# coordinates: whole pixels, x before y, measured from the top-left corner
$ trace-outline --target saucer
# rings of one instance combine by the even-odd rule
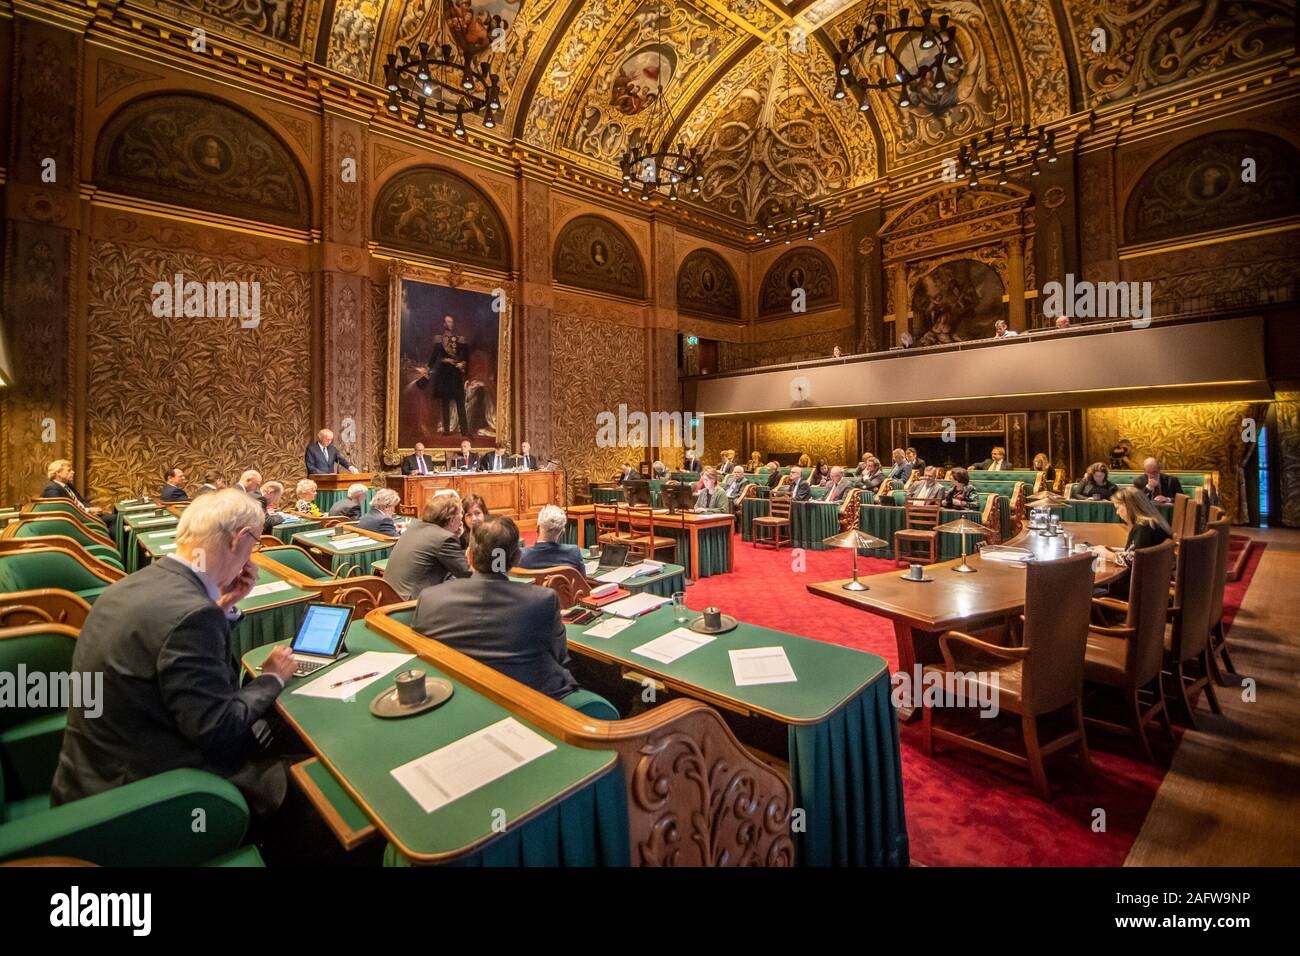
[[[419,704],[411,707],[405,707],[398,703],[396,684],[372,700],[370,707],[371,714],[383,718],[400,718],[422,713],[445,702],[453,694],[453,686],[448,680],[426,676],[426,699]]]

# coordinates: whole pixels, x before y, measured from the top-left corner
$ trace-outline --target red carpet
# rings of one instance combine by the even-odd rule
[[[1159,733],[1151,737],[1160,765],[1155,767],[1136,757],[1135,745],[1127,738],[1089,731],[1089,741],[1096,775],[1091,785],[1069,752],[1049,757],[1046,767],[1055,798],[1046,804],[1032,792],[1026,772],[990,758],[939,746],[932,760],[922,755],[919,723],[900,728],[907,819],[913,863],[927,865],[1048,866],[1121,865],[1138,833],[1165,772],[1174,746]],[[791,551],[757,550],[736,536],[734,573],[706,578],[688,587],[687,600],[693,610],[713,605],[752,623],[879,654],[897,669],[896,643],[890,621],[808,593],[806,584],[847,577],[851,572],[850,556],[843,551],[803,552],[800,565]],[[1230,624],[1265,549],[1257,544],[1241,581],[1229,583],[1225,595],[1225,618]],[[859,560],[860,575],[894,569],[889,561]],[[1104,811],[1104,830],[1098,821],[1097,810]]]

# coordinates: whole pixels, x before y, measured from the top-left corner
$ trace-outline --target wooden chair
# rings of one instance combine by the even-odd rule
[[[1223,623],[1223,609],[1224,591],[1227,583],[1231,538],[1229,524],[1219,508],[1220,518],[1207,524],[1207,530],[1216,533],[1219,537],[1216,553],[1215,573],[1211,593],[1209,659],[1217,684],[1227,685],[1222,672],[1235,673],[1226,643],[1226,634]],[[1220,670],[1217,658],[1222,655],[1223,665]]]
[[[1051,797],[1043,762],[1044,756],[1077,744],[1085,770],[1091,772],[1082,709],[1082,687],[1093,584],[1092,553],[1051,561],[1030,563],[1026,569],[1026,611],[1021,617],[1021,645],[1009,647],[1010,633],[1004,635],[1009,645],[994,644],[957,631],[944,632],[939,640],[945,663],[925,665],[922,676],[933,673],[946,683],[955,682],[968,700],[993,693],[999,709],[1020,716],[1026,754],[1022,755],[935,725],[933,711],[922,695],[924,748],[928,757],[937,738],[1028,768],[1036,788],[1045,801]],[[1044,745],[1039,739],[1038,718],[1068,708],[1073,712],[1074,728]]]
[[[659,551],[671,548],[673,552],[673,559],[675,563],[678,551],[678,538],[659,535],[656,531],[656,517],[651,507],[644,505],[635,505],[627,507],[627,535],[624,540],[629,546],[629,556],[639,558],[654,558]],[[684,529],[684,517],[679,515],[676,520],[681,521]],[[666,516],[671,521],[673,516]]]
[[[791,527],[791,516],[792,502],[788,496],[777,496],[770,499],[770,511],[768,515],[755,517],[752,523],[753,547],[758,547],[765,544],[769,544],[778,551],[783,543],[789,544],[792,540]]]
[[[401,601],[401,597],[389,583],[374,575],[361,575],[355,566],[349,565],[344,573],[336,575],[320,567],[304,549],[291,545],[265,549],[252,555],[254,563],[266,569],[298,589],[314,593],[319,603],[351,606],[361,616],[376,608]]]
[[[95,548],[93,552],[80,542],[72,538],[57,535],[30,537],[8,537],[0,536],[0,553],[55,548],[70,552],[88,567],[106,567],[125,575],[123,562],[114,548],[111,555],[101,548]]]
[[[914,558],[925,558],[924,563],[934,563],[938,556],[938,541],[936,529],[940,522],[940,505],[935,505],[909,502],[905,504],[905,527],[894,533],[895,562],[902,564],[908,563]],[[917,546],[915,552],[909,548],[906,552],[903,547],[904,543]]]
[[[861,488],[851,488],[846,493],[842,501],[838,515],[840,531],[845,531],[849,529],[858,527],[861,503]]]
[[[541,569],[512,568],[509,574],[513,576],[530,578],[533,583],[556,591],[562,608],[572,607],[583,597],[590,593],[591,585],[587,578],[571,566],[564,565]]]
[[[597,543],[613,543],[620,544],[627,543],[629,535],[622,530],[622,509],[613,505],[598,505],[593,505],[593,518],[596,528]]]
[[[1169,621],[1165,641],[1164,671],[1174,683],[1191,727],[1195,728],[1195,716],[1190,695],[1202,688],[1213,713],[1221,712],[1214,689],[1209,660],[1209,634],[1218,541],[1217,531],[1208,531],[1202,534],[1185,537],[1179,544],[1174,603],[1169,609]],[[1187,672],[1187,665],[1194,661],[1199,664],[1200,674],[1192,675]]]
[[[16,627],[31,624],[59,624],[79,628],[83,625],[90,610],[90,604],[72,592],[57,588],[39,588],[30,590],[10,592],[0,595],[0,627]]]
[[[1158,715],[1172,741],[1173,736],[1166,707],[1161,676],[1167,608],[1166,584],[1174,569],[1174,543],[1168,539],[1161,545],[1136,551],[1131,565],[1129,598],[1126,603],[1110,597],[1094,598],[1094,606],[1125,612],[1124,624],[1112,628],[1093,624],[1089,631],[1084,666],[1085,680],[1123,691],[1130,719],[1129,724],[1118,724],[1091,717],[1087,721],[1110,730],[1131,733],[1136,737],[1147,760],[1154,763],[1154,757],[1146,735],[1145,726]]]

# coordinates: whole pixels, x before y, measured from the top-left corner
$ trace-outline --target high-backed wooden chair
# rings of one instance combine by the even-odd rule
[[[755,517],[751,525],[752,531],[752,543],[754,547],[769,545],[778,551],[783,544],[792,542],[791,523],[792,500],[787,496],[770,497],[770,509],[768,515]]]
[[[105,566],[123,574],[125,570],[120,556],[114,548],[111,554],[101,547],[96,547],[93,551],[75,539],[59,535],[23,537],[24,536],[8,537],[0,536],[0,552],[39,550],[49,548],[61,549],[74,555],[80,562],[88,567],[98,567]]]
[[[628,534],[622,529],[622,509],[614,505],[595,504],[593,508],[593,519],[596,530],[596,538],[598,543],[614,543],[618,544],[627,543]]]
[[[1021,643],[1010,647],[1011,632],[1002,635],[1007,644],[995,644],[958,631],[946,631],[939,639],[945,663],[925,665],[922,672],[956,684],[968,700],[991,696],[1001,710],[1020,716],[1026,754],[1022,755],[935,725],[932,707],[923,704],[924,750],[931,756],[936,738],[1027,768],[1039,793],[1047,801],[1051,793],[1042,758],[1066,747],[1077,745],[1085,768],[1091,771],[1083,718],[1082,697],[1084,666],[1093,586],[1092,553],[1055,560],[1030,563],[1026,569],[1026,611],[1021,617]],[[1072,712],[1074,727],[1044,745],[1039,738],[1038,717],[1068,709]]]
[[[908,563],[912,560],[925,558],[922,563],[935,563],[938,554],[937,529],[940,522],[940,505],[909,502],[905,506],[905,527],[895,532],[894,537],[895,560],[899,563]],[[902,548],[904,544],[908,545],[907,549]]]
[[[1148,761],[1155,762],[1146,734],[1146,725],[1157,716],[1173,739],[1165,702],[1161,677],[1168,603],[1167,585],[1174,568],[1174,543],[1169,539],[1159,546],[1137,550],[1130,566],[1129,598],[1126,603],[1109,597],[1094,599],[1094,604],[1110,610],[1122,610],[1125,615],[1123,625],[1111,627],[1093,625],[1088,632],[1084,671],[1085,680],[1123,691],[1130,720],[1127,724],[1118,724],[1091,717],[1088,721],[1111,730],[1134,734]]]
[[[861,503],[861,488],[851,488],[846,493],[841,503],[838,515],[840,531],[845,531],[849,529],[858,527]]]
[[[568,608],[578,603],[580,599],[590,593],[591,585],[585,576],[570,566],[565,565],[539,569],[511,568],[511,576],[530,578],[532,582],[556,591],[562,608]]]
[[[1188,726],[1196,727],[1191,695],[1202,688],[1213,713],[1221,713],[1213,685],[1209,660],[1209,633],[1218,540],[1217,531],[1208,531],[1202,534],[1187,536],[1179,544],[1174,603],[1169,609],[1169,622],[1165,642],[1164,669],[1171,680],[1186,713]],[[1187,666],[1193,662],[1199,666],[1200,674],[1188,674]]]
[[[627,534],[625,541],[629,546],[629,557],[654,558],[659,551],[672,549],[674,563],[677,557],[678,538],[660,535],[656,532],[656,517],[652,508],[647,505],[633,505],[626,508],[627,520]],[[683,516],[677,516],[677,520],[685,522]]]
[[[90,604],[72,592],[57,588],[41,588],[0,594],[0,627],[17,627],[32,624],[60,624],[80,629],[90,612]]]
[[[1211,593],[1209,652],[1208,659],[1217,683],[1227,685],[1222,672],[1235,673],[1226,643],[1226,634],[1223,622],[1224,591],[1227,581],[1231,539],[1229,525],[1226,518],[1221,518],[1208,524],[1206,530],[1213,532],[1218,536],[1215,558],[1215,569]],[[1222,669],[1218,663],[1219,655],[1223,661]]]

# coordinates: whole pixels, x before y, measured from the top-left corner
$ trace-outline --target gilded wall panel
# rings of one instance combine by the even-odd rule
[[[646,297],[645,271],[635,244],[621,228],[603,217],[584,215],[569,220],[560,231],[556,239],[552,265],[554,281],[623,297],[641,299]]]
[[[704,446],[703,463],[716,466],[721,462],[723,450],[736,451],[736,460],[742,463],[748,460],[750,448],[744,448],[744,421],[737,418],[711,418],[703,419],[703,436]]]
[[[232,482],[243,468],[257,467],[267,479],[297,478],[302,470],[302,449],[311,431],[309,378],[312,300],[309,276],[299,272],[179,251],[158,250],[105,241],[90,244],[87,314],[88,408],[88,493],[101,503],[156,490],[164,466],[180,465],[194,475],[211,468]],[[154,317],[152,286],[178,273],[198,281],[260,281],[260,323],[248,329],[232,318]]]
[[[709,249],[697,249],[683,260],[677,274],[676,293],[676,305],[679,312],[727,320],[739,320],[741,316],[740,292],[734,273],[728,263],[721,256]]]
[[[510,269],[511,249],[509,232],[496,206],[477,186],[456,174],[440,168],[420,166],[399,173],[384,184],[375,201],[372,235],[377,242],[388,247],[467,264],[472,264],[504,272]]]
[[[790,422],[761,422],[754,425],[755,443],[766,459],[777,453],[806,453],[813,461],[824,460],[829,464],[846,464],[851,456],[848,440],[856,426],[852,421],[834,419]]]
[[[377,469],[383,461],[384,442],[387,362],[388,310],[388,283],[384,281],[369,281],[368,306],[366,322],[372,345],[369,354],[369,412],[367,419],[369,441],[364,451],[368,456],[367,460]]]

